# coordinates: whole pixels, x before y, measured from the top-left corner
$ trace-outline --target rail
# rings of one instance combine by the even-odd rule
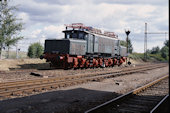
[[[113,77],[128,74],[135,73],[139,72],[153,69],[165,66],[167,65],[160,64],[162,65],[158,64],[160,65],[148,66],[140,67],[136,68],[117,71],[108,72],[102,73],[93,74],[89,75],[84,75],[70,76],[59,78],[61,77],[51,78],[44,78],[32,80],[18,81],[2,83],[0,85],[0,98],[8,97],[12,95],[17,95],[17,94],[25,92],[28,93],[35,91],[48,90],[56,88],[58,88],[73,85],[83,83],[90,81],[95,81]]]
[[[119,107],[119,103],[123,102],[125,101],[126,103],[126,99],[128,99],[141,92],[152,86],[165,79],[169,77],[169,75],[165,75],[167,76],[164,76],[150,83],[143,86],[132,91],[118,97],[104,103],[100,105],[90,109],[84,112],[87,113],[100,113],[104,112],[107,113],[106,110],[107,109],[115,107]],[[154,109],[153,107],[153,112],[155,108],[159,106],[159,105],[158,103]],[[133,112],[129,110],[129,111],[127,110],[126,113],[127,111],[129,112]],[[168,84],[167,85],[168,87]],[[129,108],[130,110],[130,107]]]

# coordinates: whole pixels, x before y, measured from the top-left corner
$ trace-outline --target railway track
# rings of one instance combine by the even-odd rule
[[[154,81],[148,84],[134,90],[118,97],[107,102],[89,110],[84,113],[150,113],[154,113],[156,110],[161,104],[163,100],[169,96],[169,88],[168,81],[169,75],[167,75]]]
[[[103,79],[123,75],[140,72],[153,69],[163,67],[168,65],[166,64],[159,64],[155,65],[145,66],[130,68],[117,71],[104,72],[95,74],[85,74],[70,76],[61,77],[49,78],[43,78],[30,80],[18,81],[10,82],[0,83],[0,99],[10,98],[10,96],[16,96],[25,93],[25,94],[29,94],[33,92],[40,92],[44,90],[49,90],[58,88],[73,85],[83,83],[90,81],[99,81]]]
[[[8,71],[1,71],[0,69],[0,83],[3,82],[2,80],[4,80],[5,83],[6,82],[13,82],[15,79],[15,81],[28,80],[44,78],[57,77],[67,75],[67,76],[76,75],[79,73],[81,73],[85,74],[83,73],[84,71],[85,73],[86,69],[77,69],[76,71],[72,69],[70,70],[61,70],[55,69],[51,68],[53,69],[39,69],[41,70],[33,69],[19,69]],[[114,67],[113,69],[116,70],[128,69],[133,68],[133,66],[129,66],[125,67],[119,66],[121,67]],[[100,68],[98,70],[97,68],[95,69],[87,69],[87,71],[91,70],[90,71],[90,73],[91,73],[95,72],[95,74],[97,70],[99,72],[104,72],[104,70]],[[138,67],[147,66],[145,65],[147,64],[138,64],[134,66]],[[112,69],[111,67],[109,68],[105,69],[107,70]],[[29,76],[32,75],[34,76]]]

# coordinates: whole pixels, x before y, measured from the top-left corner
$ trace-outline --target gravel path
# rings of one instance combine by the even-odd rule
[[[122,94],[126,93],[126,92],[131,90],[158,78],[166,74],[169,74],[169,70],[168,67],[162,67],[164,68],[156,69],[152,70],[134,74],[121,76],[109,79],[106,79],[102,81],[98,82],[96,82],[96,81],[83,84],[69,87],[58,90],[53,91],[31,96],[26,97],[0,101],[0,113],[69,113],[73,112],[76,113],[81,113],[88,109],[104,102]]]

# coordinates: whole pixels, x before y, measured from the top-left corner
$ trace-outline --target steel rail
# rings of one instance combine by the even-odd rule
[[[149,65],[149,66],[135,67],[121,70],[115,71],[104,72],[94,73],[95,74],[91,73],[89,76],[89,73],[85,74],[74,75],[68,76],[59,77],[47,78],[29,79],[31,80],[21,80],[8,82],[0,83],[0,88],[2,87],[15,85],[16,84],[21,84],[19,85],[23,84],[26,84],[38,82],[45,83],[51,81],[55,80],[54,81],[58,80],[71,79],[84,77],[93,76],[106,74],[113,73],[118,73],[122,71],[132,70],[135,69],[143,68],[147,67],[146,68],[150,66],[152,66],[154,65]],[[157,66],[166,66],[166,64],[164,65],[165,64],[160,64]]]
[[[82,76],[85,77],[89,77],[89,75],[87,76],[84,75],[80,76],[74,76],[70,77],[58,78],[42,79],[34,80],[21,81],[17,82],[12,82],[12,85],[10,81],[9,84],[1,86],[0,88],[1,92],[3,90],[7,90],[7,88],[10,89],[16,87],[21,87],[23,86],[34,85],[32,84],[36,85],[44,83],[44,84],[49,83],[58,82],[64,80],[69,80],[73,79],[77,78],[75,79],[80,78],[82,78]],[[123,74],[122,69],[121,71],[117,71],[113,72],[109,73],[111,72],[107,73],[102,73],[94,74],[94,76],[110,74],[113,75],[111,74],[116,74],[121,72],[121,74]],[[125,75],[127,71],[131,71],[132,70],[127,69],[129,70],[123,70],[125,73]],[[138,69],[142,69],[141,68],[137,68],[134,70],[132,72]]]
[[[56,80],[61,79],[65,78],[63,79],[76,78],[82,76],[89,76],[89,73],[86,74],[73,75],[69,76],[56,77],[50,78],[38,78],[26,80],[19,80],[15,81],[5,82],[0,83],[0,88],[2,86],[6,86],[10,85],[11,86],[13,84],[25,84],[27,81],[27,83],[35,81],[33,82],[36,82],[44,80],[45,81],[46,80],[47,81],[53,79],[58,79]],[[114,71],[104,72],[100,72],[95,74],[91,73],[90,75],[100,75],[104,74],[109,73],[119,72],[123,70],[117,70],[119,71]],[[135,69],[145,67],[143,66],[141,67],[134,67]],[[123,69],[126,70],[130,70],[134,68],[129,68],[127,69]],[[148,67],[147,65],[146,67]]]
[[[163,105],[163,103],[167,98],[168,100],[169,95],[170,94],[166,95],[154,108],[149,112],[152,113],[157,112],[155,111],[159,109],[159,105],[160,107],[162,103]]]
[[[117,106],[118,103],[121,102],[130,97],[132,97],[132,96],[137,94],[154,85],[163,80],[164,79],[168,78],[169,76],[170,75],[165,75],[167,76],[164,76],[147,84],[134,90],[127,93],[111,100],[104,103],[100,105],[90,109],[84,112],[87,113],[100,113],[106,109],[110,107],[111,108],[115,106]]]
[[[45,82],[31,84],[27,84],[23,85],[13,86],[1,87],[0,94],[1,97],[6,96],[10,96],[11,94],[14,95],[19,93],[28,92],[37,91],[47,89],[57,88],[80,83],[84,83],[88,81],[100,80],[106,78],[108,78],[121,75],[128,74],[132,73],[139,72],[155,68],[159,67],[157,66],[153,67],[147,68],[146,67],[142,69],[140,68],[139,68],[135,70],[129,70],[119,73],[112,73],[106,74],[102,76],[101,75],[95,76],[90,76],[82,78],[80,78],[82,77],[78,78],[63,80],[55,80],[48,82],[45,83]]]
[[[91,80],[97,80],[97,79],[106,78],[113,76],[113,74],[108,74],[104,76],[99,76],[98,78],[96,77],[95,78],[90,78]],[[129,72],[122,72],[122,73],[117,73],[116,75],[114,74],[115,76],[117,75],[123,75],[123,74],[133,73],[136,72],[136,71],[133,70],[133,71],[129,71]],[[10,92],[7,90],[7,88],[12,89],[12,88],[18,89],[19,87],[22,87],[22,86],[13,86],[12,87],[10,86],[10,87],[6,87],[6,89],[7,91],[6,92]],[[63,81],[54,81],[54,82],[48,82],[46,83],[47,86],[48,84],[53,84],[53,83],[56,83],[56,82],[59,83],[59,82],[63,82]],[[29,84],[25,84],[23,87],[32,87],[33,86],[33,84],[31,84],[29,85]],[[37,85],[42,85],[42,84],[37,84]],[[87,81],[87,79],[83,79]],[[2,92],[0,94],[4,93],[4,92]],[[2,87],[1,89],[3,89]],[[142,70],[139,70],[142,71]],[[80,81],[80,80],[78,79]],[[153,68],[153,67],[152,67]],[[44,83],[45,84],[45,83]],[[35,84],[34,85],[35,85]],[[52,87],[52,86],[51,86]],[[4,88],[5,89],[5,88]]]

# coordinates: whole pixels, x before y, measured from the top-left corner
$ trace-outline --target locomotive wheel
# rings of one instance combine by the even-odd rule
[[[79,59],[75,58],[73,60],[73,68],[78,68],[78,60]]]
[[[102,68],[105,68],[106,67],[104,61],[100,67]]]
[[[89,69],[89,60],[86,60],[85,65],[86,70],[88,67]]]
[[[105,60],[104,61],[105,67],[108,67],[109,66],[108,61],[108,59],[107,59]]]

